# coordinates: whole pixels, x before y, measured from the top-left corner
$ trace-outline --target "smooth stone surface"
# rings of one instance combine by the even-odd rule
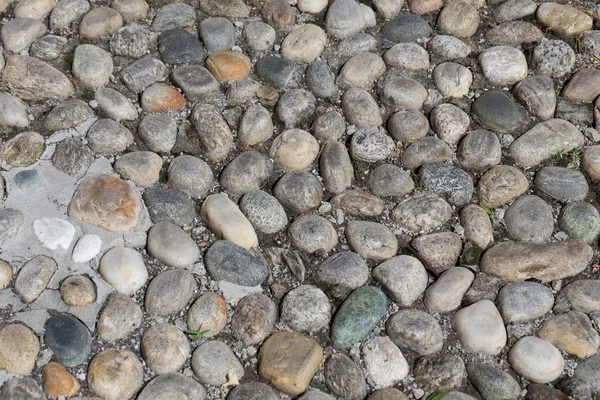
[[[337,299],[343,299],[353,290],[363,285],[368,280],[369,271],[365,261],[356,253],[346,251],[334,254],[320,264],[316,273],[316,277],[319,283],[325,287],[330,295]]]
[[[589,384],[593,393],[596,394],[600,393],[600,386],[598,378],[600,377],[600,354],[597,354],[580,363],[576,368],[574,373],[574,377],[578,378]]]
[[[563,90],[562,95],[565,99],[578,102],[591,103],[600,93],[600,72],[595,69],[587,68],[581,68],[574,74],[565,86]]]
[[[99,88],[95,93],[95,99],[98,103],[99,108],[105,113],[107,117],[111,118],[117,121],[126,120],[132,120],[137,119],[138,113],[137,111],[129,99],[119,92],[113,89],[107,88]]]
[[[327,33],[339,39],[345,39],[361,31],[366,28],[373,27],[376,23],[375,12],[367,6],[354,0],[334,0],[330,5],[327,12],[325,22]]]
[[[380,197],[397,196],[408,194],[414,190],[414,183],[410,175],[410,173],[395,165],[391,164],[382,164],[371,171],[368,179],[369,188],[374,194]]]
[[[67,314],[60,314],[50,318],[46,321],[46,325],[44,339],[45,344],[52,350],[54,359],[63,365],[69,367],[74,367],[81,364],[86,361],[91,351],[92,338],[90,333],[86,326],[76,318]]]
[[[191,101],[203,99],[219,92],[219,83],[211,73],[204,67],[197,65],[187,65],[176,68],[170,75],[173,83],[182,89],[187,99]]]
[[[254,190],[245,194],[240,201],[240,209],[248,219],[255,229],[266,234],[273,234],[280,231],[286,227],[288,222],[287,216],[283,207],[276,198],[265,192],[260,190]]]
[[[47,286],[58,267],[56,261],[44,255],[39,255],[29,260],[20,268],[17,276],[14,282],[14,290],[21,300],[27,303],[31,303],[37,299]]]
[[[223,280],[240,285],[247,286],[253,286],[260,285],[267,277],[267,268],[261,259],[257,257],[244,248],[226,240],[221,240],[212,245],[206,253],[204,259],[207,270],[214,280]]]
[[[168,222],[160,222],[151,228],[148,234],[147,250],[149,254],[165,264],[172,267],[179,268],[184,268],[196,262],[200,256],[200,251],[195,241],[184,231],[178,226]]]
[[[157,375],[176,372],[183,366],[190,352],[190,347],[188,339],[183,332],[173,325],[164,323],[151,326],[144,334],[141,340],[140,345],[142,355],[149,368]]]
[[[460,308],[463,297],[473,282],[475,275],[469,269],[462,267],[454,267],[445,271],[427,290],[425,296],[425,300],[428,310],[433,312],[444,313],[452,311]]]
[[[220,183],[222,188],[233,195],[240,196],[250,191],[259,189],[262,184],[269,176],[273,170],[273,165],[270,159],[266,156],[258,152],[248,151],[241,154],[231,161],[222,171],[220,177]]]
[[[96,354],[89,364],[87,378],[88,384],[93,393],[104,398],[129,398],[133,396],[143,384],[143,369],[142,365],[135,354],[128,350],[106,349]]]
[[[438,65],[434,70],[433,79],[436,86],[445,97],[454,97],[459,98],[467,95],[470,89],[473,79],[471,71],[465,67],[459,64],[451,62],[446,62]]]
[[[508,354],[508,359],[513,369],[518,373],[527,379],[537,383],[547,383],[556,380],[562,373],[564,366],[564,360],[558,349],[548,342],[542,339],[531,336],[525,336],[515,343]]]
[[[547,341],[566,353],[582,358],[586,358],[597,353],[600,343],[600,336],[593,327],[591,322],[587,315],[581,312],[573,311],[553,317],[542,324],[538,333],[539,337]]]
[[[88,12],[83,18],[79,26],[79,33],[82,38],[89,39],[104,39],[113,35],[117,30],[123,26],[123,20],[121,14],[117,11],[111,8],[105,7],[97,7]]]
[[[192,274],[185,270],[179,269],[163,271],[151,280],[146,291],[144,304],[147,312],[153,315],[164,316],[182,310],[189,302],[197,288],[197,284]]]
[[[517,46],[522,43],[527,44],[540,42],[544,36],[540,29],[532,23],[524,21],[510,21],[498,25],[487,32],[486,37],[492,45],[496,46],[500,45]]]
[[[328,298],[323,291],[316,287],[311,285],[300,285],[286,294],[281,304],[281,320],[294,330],[307,333],[316,332],[328,327],[331,317],[331,305]]]
[[[266,296],[260,293],[254,293],[245,297],[240,301],[235,309],[231,322],[231,326],[232,332],[237,339],[242,341],[247,345],[256,344],[260,343],[268,337],[273,329],[277,320],[278,313],[277,306]]]
[[[500,142],[497,135],[493,132],[487,131],[482,129],[469,132],[460,143],[457,150],[457,158],[462,168],[483,171],[488,169],[496,165],[500,164],[502,154]]]
[[[141,391],[137,398],[139,400],[169,400],[182,395],[182,399],[189,400],[193,399],[204,400],[206,395],[206,390],[197,382],[193,379],[178,373],[171,373],[158,376],[150,381]]]
[[[275,87],[282,88],[289,84],[295,71],[295,67],[294,63],[280,57],[270,56],[267,55],[259,59],[254,66],[255,73],[263,80],[270,84],[274,85]],[[355,0],[348,0],[351,1]]]
[[[410,244],[412,248],[416,251],[425,264],[427,269],[435,275],[439,275],[444,271],[456,265],[462,249],[462,243],[459,236],[455,233],[451,232],[439,232],[426,235],[420,236],[412,240]]]
[[[442,162],[452,160],[452,149],[443,141],[435,137],[427,136],[413,142],[406,148],[402,156],[401,161],[404,168],[415,170],[427,163],[434,162]]]
[[[509,206],[504,217],[508,232],[511,238],[519,240],[538,242],[544,242],[551,237],[554,227],[554,218],[552,212],[552,207],[540,198],[532,195],[526,195],[519,198]]]
[[[276,184],[273,190],[273,193],[277,200],[287,209],[298,215],[305,211],[319,206],[323,197],[323,188],[320,182],[315,176],[308,172],[304,171],[293,171],[285,174]]]
[[[561,167],[548,166],[539,170],[535,177],[534,183],[538,189],[557,200],[563,202],[579,201],[584,199],[587,195],[589,191],[589,187],[584,175],[577,170]]]
[[[201,345],[194,351],[191,362],[192,368],[195,374],[201,382],[208,385],[219,386],[225,384],[232,375],[239,379],[243,378],[244,374],[244,368],[236,356],[226,343],[220,341],[212,340],[206,342]]]
[[[381,115],[381,113],[376,101],[373,98],[366,90],[359,88],[349,88],[342,96],[342,110],[347,121],[358,128],[374,127],[381,125],[383,121]]]
[[[73,86],[69,79],[61,72],[50,65],[40,60],[31,57],[16,55],[8,57],[2,73],[2,81],[5,83],[12,94],[17,96],[24,100],[29,100],[42,101],[50,99],[59,99],[68,97],[73,90]]]
[[[0,368],[12,374],[27,375],[31,373],[34,367],[40,349],[39,340],[35,334],[30,329],[23,325],[17,324],[9,324],[0,329]],[[4,384],[0,395],[4,395],[10,390],[11,384]],[[31,394],[35,390],[30,389],[23,390],[24,394]],[[32,386],[27,383],[23,389],[27,386]]]
[[[409,372],[409,366],[400,349],[387,336],[376,336],[366,341],[362,348],[362,358],[364,362],[367,373],[367,380],[372,383],[374,388],[379,389],[394,386],[407,376]]]
[[[276,165],[286,170],[302,170],[308,167],[317,158],[319,151],[319,145],[316,139],[306,131],[299,129],[289,129],[276,137],[271,146],[270,154]]]
[[[499,165],[491,168],[480,178],[478,185],[478,196],[480,203],[492,210],[493,209],[507,203],[525,193],[529,189],[529,184],[525,175],[520,170],[515,167],[506,165]]]
[[[461,224],[465,230],[464,233],[466,239],[472,242],[481,249],[484,249],[494,242],[493,229],[489,215],[485,212],[481,206],[472,204],[467,206],[462,210],[460,218]]]
[[[553,118],[556,107],[557,100],[553,82],[550,77],[543,75],[533,76],[527,78],[516,85],[513,91],[515,97],[526,109],[529,113],[537,117],[541,120],[547,120]]]
[[[216,106],[208,104],[200,104],[195,107],[190,117],[191,121],[198,131],[200,138],[200,143],[209,159],[213,162],[219,162],[224,161],[231,149],[233,142],[233,138],[232,133],[224,118],[220,111]]]
[[[511,375],[506,372],[486,364],[473,362],[468,364],[466,368],[469,380],[481,395],[485,398],[493,399],[500,398],[510,399],[519,397],[521,391],[519,383]]]
[[[343,353],[335,353],[330,356],[325,364],[325,369],[324,373],[327,386],[332,393],[343,398],[350,398],[365,399],[367,392],[367,386],[363,372],[359,366],[351,359]]]
[[[5,23],[0,31],[0,35],[5,49],[14,53],[19,53],[24,50],[28,49],[31,44],[46,33],[46,28],[43,23],[36,19],[28,17],[18,17],[10,20]]]
[[[130,153],[124,154],[116,161],[113,166],[116,172],[120,174],[123,179],[131,180],[133,182],[138,185],[144,186],[148,186],[158,181],[163,162],[162,158],[155,153],[148,151],[136,151]]]
[[[193,201],[187,197],[184,193],[177,190],[153,188],[144,191],[143,199],[147,207],[152,222],[157,223],[165,221],[173,223],[180,226],[190,225],[194,222],[195,216],[195,205]]]
[[[339,308],[336,313],[332,323],[330,336],[336,348],[347,348],[363,340],[373,329],[380,320],[387,310],[388,300],[384,293],[379,288],[372,286],[362,286],[351,293],[345,300]]]
[[[474,35],[479,25],[480,20],[478,11],[473,5],[466,1],[455,1],[447,4],[442,10],[438,18],[438,27],[441,31],[455,36],[461,38],[468,38]]]
[[[571,239],[579,239],[591,244],[597,239],[600,234],[600,214],[594,206],[588,203],[582,202],[574,202],[564,206],[560,219],[560,225]]]
[[[542,316],[552,309],[554,302],[554,297],[551,291],[545,286],[535,282],[521,282],[517,283],[511,283],[503,287],[500,291],[497,298],[497,305],[505,323],[520,323],[529,321]]]
[[[344,65],[340,71],[337,79],[337,83],[340,88],[359,87],[368,90],[372,88],[374,83],[386,70],[386,66],[383,60],[379,55],[368,52],[361,52],[350,58]]]
[[[592,28],[593,21],[592,17],[572,6],[551,2],[540,5],[537,10],[536,15],[537,20],[544,25],[553,30],[556,34],[564,39],[569,39],[582,33]]]
[[[398,247],[397,239],[391,230],[384,225],[379,223],[368,221],[350,221],[346,226],[345,235],[351,249],[363,257],[368,259],[383,260],[392,257],[396,254]]]
[[[324,50],[327,40],[327,36],[324,30],[317,25],[309,24],[305,24],[292,30],[284,39],[281,44],[281,53],[284,58],[296,63],[307,63],[316,60]]]
[[[432,34],[432,29],[427,21],[419,16],[408,14],[402,14],[386,22],[382,27],[380,32],[385,37],[396,42],[413,42],[420,38],[428,37]]]
[[[487,49],[477,56],[485,77],[491,84],[496,86],[511,85],[523,80],[527,77],[527,63],[524,54],[518,49],[508,46],[496,46]]]
[[[202,206],[201,214],[202,218],[207,225],[219,238],[230,241],[247,249],[253,248],[258,246],[258,239],[254,230],[251,224],[235,203],[234,204],[225,193],[211,195],[207,197]]]
[[[481,270],[488,274],[513,282],[534,278],[545,282],[575,275],[587,267],[591,263],[592,249],[585,242],[568,239],[560,242],[540,244],[528,242],[505,242],[497,244],[484,253],[480,263]]]
[[[443,343],[443,334],[440,326],[436,320],[426,312],[414,309],[403,309],[391,316],[386,323],[386,333],[395,344],[402,349],[407,349],[419,355],[423,356],[433,354],[438,352],[442,349]]]
[[[392,219],[406,229],[415,232],[427,231],[442,226],[451,218],[452,212],[451,206],[442,198],[434,195],[426,194],[418,194],[400,203],[392,212]]]
[[[204,161],[195,157],[187,155],[182,155],[174,159],[169,166],[168,171],[168,184],[171,188],[180,190],[189,196],[195,198],[203,198],[209,191],[213,184],[214,176],[210,166]]]
[[[142,255],[133,249],[122,247],[114,247],[103,255],[98,269],[105,281],[112,285],[119,292],[128,295],[132,295],[145,284],[148,277],[148,273]]]
[[[227,307],[224,299],[218,293],[208,292],[199,296],[194,302],[188,311],[187,322],[188,329],[195,330],[202,326],[202,330],[207,330],[203,337],[211,337],[220,333],[225,327],[227,323]]]
[[[372,276],[380,283],[387,294],[397,303],[401,306],[410,306],[425,291],[428,281],[428,276],[424,266],[417,258],[405,255],[400,255],[385,261],[372,270]]]
[[[100,314],[98,319],[97,328],[100,338],[107,341],[112,341],[125,338],[132,332],[139,327],[142,321],[143,315],[141,308],[129,297],[121,293],[115,292],[108,299],[103,310]]]
[[[288,234],[294,246],[300,250],[308,253],[312,253],[318,250],[322,249],[329,253],[338,243],[338,238],[336,230],[330,222],[323,217],[315,215],[307,215],[297,220],[291,224],[288,230]]]
[[[93,152],[100,154],[112,154],[125,151],[127,147],[133,144],[134,138],[131,132],[124,126],[117,122],[110,119],[99,119],[90,128],[88,132],[88,145]]]
[[[461,344],[465,351],[473,353],[481,352],[492,355],[499,354],[507,342],[507,335],[503,320],[498,310],[492,302],[488,300],[483,300],[457,311],[452,321],[453,328],[456,331]]]
[[[502,92],[496,91],[488,91],[481,95],[473,102],[472,111],[475,120],[481,124],[484,128],[501,133],[522,133],[523,127],[527,122],[525,110],[513,101],[509,96]]]

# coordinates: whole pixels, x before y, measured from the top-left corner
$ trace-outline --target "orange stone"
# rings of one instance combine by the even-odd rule
[[[68,207],[68,215],[83,222],[95,225],[110,232],[125,233],[136,226],[141,212],[141,200],[133,188],[125,181],[113,176],[103,174],[87,178],[80,183]]]
[[[42,372],[42,380],[44,391],[49,398],[56,399],[60,396],[69,397],[74,395],[80,390],[80,385],[76,378],[69,373],[62,365],[56,362],[50,362],[43,367]]]
[[[178,110],[184,107],[186,103],[186,101],[183,95],[173,87],[165,83],[158,83],[146,88],[142,95],[141,100],[142,109],[147,112],[158,113],[167,110]]]
[[[218,81],[222,82],[231,81],[229,80],[237,81],[247,77],[251,68],[251,61],[247,56],[241,53],[233,51],[218,51],[211,54],[211,55],[206,62],[206,67],[215,77]]]

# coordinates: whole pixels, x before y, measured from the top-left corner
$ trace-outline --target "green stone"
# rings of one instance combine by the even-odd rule
[[[502,133],[522,133],[528,128],[527,114],[524,108],[519,105],[503,92],[494,91],[490,91],[483,94],[473,102],[472,109],[473,114],[477,122],[485,128]]]
[[[574,239],[579,239],[591,244],[597,239],[600,234],[600,214],[594,206],[588,203],[582,202],[573,202],[564,207],[560,222],[562,229],[566,232],[568,236]]]
[[[503,371],[482,363],[469,363],[467,366],[467,372],[469,380],[481,395],[486,399],[514,399],[520,396],[521,389],[519,383],[510,375]]]
[[[388,299],[380,288],[372,286],[363,286],[352,292],[346,299],[339,308],[334,318],[331,330],[331,338],[336,348],[346,348],[350,347],[354,344],[362,341],[374,328],[387,311]]]

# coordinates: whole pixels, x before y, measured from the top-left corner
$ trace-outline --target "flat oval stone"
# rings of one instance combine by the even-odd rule
[[[144,305],[147,312],[153,315],[164,316],[182,310],[189,302],[197,288],[196,282],[191,273],[186,270],[180,269],[174,269],[162,272],[155,277],[148,285],[145,296]]]
[[[379,55],[369,52],[360,52],[348,60],[341,69],[336,83],[342,88],[355,87],[359,87],[367,90],[371,89],[374,83],[386,70],[386,66],[383,60]]]
[[[247,286],[256,286],[262,284],[267,277],[268,273],[267,268],[262,260],[251,253],[242,247],[225,240],[221,240],[214,243],[208,250],[205,255],[204,260],[207,270],[214,280],[223,280],[240,285]]]
[[[412,42],[418,39],[431,36],[432,28],[426,20],[418,16],[410,14],[402,14],[386,22],[381,29],[381,34],[392,41],[399,42]]]
[[[521,133],[528,123],[527,119],[527,115],[524,109],[503,92],[495,91],[488,91],[481,95],[473,102],[472,109],[473,114],[476,119],[484,128],[503,133]]]
[[[19,324],[9,324],[0,329],[0,368],[11,374],[15,374],[26,375],[31,373],[35,365],[35,361],[39,353],[40,346],[38,337],[26,326]],[[6,392],[5,387],[11,383],[3,385],[0,395],[4,395]],[[21,398],[29,400],[29,396]],[[9,396],[10,400],[14,398]]]
[[[101,340],[112,341],[125,338],[132,332],[140,326],[143,318],[143,313],[139,305],[128,296],[117,292],[113,292],[108,299],[103,309],[98,318],[97,329]]]
[[[529,321],[542,316],[552,309],[554,302],[554,296],[551,290],[545,286],[539,283],[526,281],[527,282],[511,283],[506,285],[500,290],[496,301],[500,312],[505,323],[520,323]]]
[[[478,57],[479,62],[483,71],[485,77],[492,85],[501,86],[514,84],[526,78],[528,69],[526,59],[523,53],[519,50],[513,47],[507,46],[494,46],[483,51]]]
[[[390,338],[396,345],[402,349],[408,349],[422,356],[433,354],[438,352],[442,349],[443,343],[443,334],[440,325],[431,315],[424,311],[406,308],[401,310],[390,317],[386,324],[386,332]]]
[[[380,198],[357,190],[349,190],[333,197],[330,201],[333,208],[342,210],[346,214],[356,216],[373,216],[382,215],[384,208],[384,203]]]
[[[387,135],[376,128],[372,127],[368,128],[362,128],[353,134],[350,145],[350,153],[353,159],[368,162],[375,162],[384,160],[394,151],[395,147],[394,141]]]
[[[168,4],[159,9],[152,23],[151,28],[153,31],[160,32],[174,29],[190,27],[193,26],[196,21],[196,13],[193,7],[185,3],[171,3],[173,4]]]
[[[570,238],[584,241],[591,244],[600,236],[600,214],[596,208],[591,204],[584,202],[574,202],[564,206],[560,219],[560,225]]]
[[[180,329],[173,325],[168,323],[159,323],[153,325],[145,331],[140,342],[140,347],[143,358],[151,371],[157,375],[176,372],[181,369],[190,353],[190,344],[187,336]]]
[[[306,131],[299,129],[288,129],[275,138],[271,146],[270,154],[276,164],[280,167],[286,170],[302,170],[308,167],[316,158],[319,152],[319,145],[316,139]]]
[[[464,229],[464,234],[466,239],[482,249],[487,248],[494,240],[492,224],[489,215],[485,212],[481,206],[473,204],[467,206],[461,211],[460,222]]]
[[[345,233],[350,248],[365,258],[381,260],[390,258],[396,254],[398,247],[397,239],[392,231],[384,225],[376,222],[366,221],[359,221],[355,220],[347,223]]]
[[[220,178],[221,187],[226,191],[236,196],[240,196],[253,190],[258,190],[262,184],[269,176],[273,169],[272,161],[266,156],[261,153],[253,151],[246,151],[241,154],[231,161],[222,171]]]
[[[169,222],[159,222],[152,227],[148,233],[147,250],[149,254],[165,264],[172,267],[179,268],[184,268],[191,265],[199,259],[200,255],[200,251],[195,241],[182,229],[178,226]]]
[[[388,301],[386,296],[379,288],[372,286],[363,286],[352,292],[346,299],[339,308],[333,320],[331,331],[331,338],[336,348],[347,348],[363,340],[372,331],[375,326],[385,314],[387,310]]]
[[[208,385],[219,386],[225,384],[231,375],[241,379],[244,375],[244,370],[242,365],[229,346],[225,342],[214,340],[209,340],[197,347],[192,356],[191,365],[195,374],[201,382]]]
[[[131,398],[143,384],[143,368],[141,363],[133,352],[127,350],[107,349],[101,351],[93,357],[89,365],[87,373],[87,377],[89,388],[95,394],[105,398]]]
[[[381,283],[384,290],[395,302],[402,306],[409,306],[425,291],[428,281],[428,276],[424,266],[417,258],[405,255],[400,255],[385,261],[372,270],[372,276]]]
[[[343,299],[353,290],[365,284],[369,275],[369,270],[364,260],[358,254],[347,251],[337,253],[328,258],[320,264],[316,273],[316,277],[320,285],[326,288],[328,293],[336,299]]]
[[[475,170],[484,171],[500,163],[502,154],[500,142],[497,135],[493,132],[485,130],[476,130],[468,133],[460,143],[457,150],[457,158],[462,168]]]
[[[52,350],[54,359],[65,366],[70,367],[74,367],[86,361],[91,351],[92,336],[86,326],[76,318],[67,314],[61,314],[49,318],[46,322],[44,341],[47,346]]]
[[[232,242],[247,249],[253,248],[258,246],[258,239],[254,230],[250,222],[235,204],[225,193],[211,195],[207,197],[202,206],[201,215],[207,225],[218,237]]]
[[[175,29],[163,32],[159,38],[159,51],[165,63],[176,65],[191,63],[201,63],[204,59],[204,48],[197,36],[183,29]]]
[[[539,242],[544,242],[550,238],[554,229],[554,219],[552,211],[552,207],[539,197],[532,195],[525,195],[514,201],[505,212],[504,218],[509,234],[510,238],[519,240]]]
[[[19,400],[23,399],[32,400],[45,400],[46,397],[43,391],[31,377],[25,376],[16,376],[7,380],[3,385],[0,391],[0,396],[7,400]]]
[[[318,250],[322,249],[329,253],[338,243],[338,236],[336,231],[332,224],[325,218],[317,215],[307,215],[291,223],[288,230],[288,234],[294,246],[300,250],[309,253],[313,253]]]
[[[248,219],[255,229],[266,234],[273,234],[280,231],[286,227],[288,222],[287,216],[283,207],[272,195],[260,190],[255,190],[247,193],[243,196],[239,203],[240,209]]]
[[[576,102],[591,103],[597,98],[600,93],[600,71],[592,68],[581,68],[574,74],[565,86],[563,90],[562,95],[565,99]]]
[[[539,337],[547,341],[566,353],[582,358],[586,358],[597,353],[600,343],[600,336],[593,327],[590,319],[585,313],[574,311],[556,316],[544,322],[538,332]]]
[[[401,163],[404,168],[415,170],[425,164],[435,162],[442,162],[451,160],[453,152],[449,145],[445,142],[433,136],[426,136],[411,143],[405,150],[401,159]]]
[[[530,22],[522,21],[510,21],[498,25],[486,32],[486,37],[492,45],[496,46],[500,45],[517,46],[523,43],[533,43],[541,41],[543,37],[543,34],[539,28]]]
[[[591,387],[592,391],[596,394],[600,393],[600,354],[597,354],[583,361],[577,366],[575,370],[574,377],[580,379]]]
[[[358,128],[374,127],[382,124],[382,119],[380,110],[378,105],[370,93],[363,89],[354,87],[347,90],[342,96],[342,109],[346,118],[349,123],[354,125]]]
[[[103,255],[99,265],[98,270],[106,282],[110,284],[119,292],[131,296],[139,289],[144,286],[148,277],[147,269],[141,254],[134,249],[118,246],[112,248]]]
[[[354,0],[334,0],[328,8],[325,21],[327,33],[339,39],[345,39],[369,27],[375,26],[376,22],[375,13],[371,8],[366,5]]]
[[[231,150],[233,142],[233,136],[231,131],[221,112],[216,106],[209,104],[199,104],[194,109],[190,117],[190,119],[198,131],[200,138],[200,143],[209,159],[214,162],[223,162]]]
[[[342,353],[335,353],[330,356],[325,364],[324,372],[325,378],[325,382],[332,393],[342,398],[359,398],[363,399],[366,397],[367,387],[365,377],[361,368],[349,357]]]
[[[513,282],[534,278],[544,282],[560,279],[575,275],[582,271],[591,263],[592,251],[591,247],[584,242],[570,239],[559,242],[542,244],[527,242],[503,242],[496,245],[485,252],[480,262],[482,272]]]
[[[157,223],[165,221],[173,223],[180,226],[191,225],[195,218],[195,204],[186,194],[180,191],[176,190],[156,188],[150,188],[144,192],[143,199],[148,209],[152,222]]]
[[[416,232],[425,231],[442,226],[451,218],[452,212],[451,206],[442,198],[434,195],[426,194],[421,194],[412,197],[401,202],[392,212],[392,219],[406,229]]]
[[[549,166],[541,169],[537,173],[534,181],[537,188],[559,201],[564,202],[579,201],[584,199],[587,195],[589,191],[589,187],[584,175],[580,171],[562,167]]]
[[[586,31],[591,29],[593,24],[593,18],[573,6],[561,4],[553,2],[549,2],[540,5],[537,10],[536,17],[539,22],[549,28],[559,36],[566,40],[579,35]]]
[[[255,293],[244,297],[238,304],[231,319],[231,330],[236,339],[243,341],[247,345],[260,343],[269,336],[274,328],[278,314],[278,309],[274,302],[268,297],[260,293]]]
[[[519,383],[508,373],[484,363],[469,363],[466,368],[469,380],[477,390],[485,398],[501,398],[510,399],[519,397],[521,390]]]
[[[512,166],[504,165],[499,165],[493,167],[484,174],[480,179],[478,186],[478,196],[481,203],[491,209],[507,203],[513,199],[525,193],[529,189],[529,184],[525,175],[518,169]]]
[[[25,167],[35,163],[42,154],[45,148],[45,140],[40,134],[33,132],[22,132],[5,142],[0,151],[0,158],[15,167]]]
[[[273,193],[277,200],[287,209],[297,214],[301,213],[312,208],[320,205],[323,197],[323,189],[321,183],[315,176],[308,172],[304,171],[293,171],[287,173],[279,179],[274,188]]]
[[[425,302],[429,311],[443,313],[459,309],[464,295],[467,291],[474,280],[475,276],[469,269],[462,267],[452,267],[444,272],[427,290],[425,296]]]
[[[138,400],[171,400],[179,397],[183,400],[204,400],[206,397],[206,391],[202,385],[191,378],[178,373],[168,373],[156,377],[146,384],[144,388],[137,397]]]
[[[324,50],[327,40],[327,36],[324,30],[318,26],[313,24],[305,24],[292,30],[281,43],[281,53],[283,57],[293,62],[301,63],[304,62],[311,62],[318,58]]]
[[[52,258],[42,255],[38,255],[25,263],[20,269],[14,283],[14,290],[21,300],[27,303],[35,301],[46,288],[52,277],[57,270],[57,264]]]
[[[73,24],[78,21],[89,11],[91,7],[88,1],[84,0],[63,0],[57,2],[51,13],[49,20],[50,30],[63,30],[70,27]]]
[[[0,36],[6,50],[15,53],[19,53],[24,50],[28,49],[33,42],[45,34],[47,30],[44,24],[40,21],[36,19],[27,17],[23,18],[17,17],[6,22],[0,31]]]
[[[82,38],[89,39],[105,39],[113,35],[117,30],[123,26],[123,20],[121,14],[114,9],[106,7],[97,7],[88,12],[83,18],[79,27],[79,33]]]
[[[215,77],[219,82],[236,81],[246,78],[250,72],[251,62],[247,56],[241,53],[233,51],[216,51],[209,56],[206,62],[206,67]]]
[[[511,349],[508,355],[508,359],[513,369],[519,374],[529,380],[539,383],[548,383],[557,379],[562,373],[564,366],[564,360],[558,349],[550,343],[537,337],[531,336],[525,336],[518,340]]]
[[[441,11],[438,18],[438,28],[442,31],[460,38],[468,38],[474,35],[479,26],[480,19],[477,9],[467,1],[458,1],[448,3]]]
[[[16,55],[8,57],[2,73],[2,80],[7,86],[11,93],[25,100],[44,101],[50,99],[56,99],[65,98],[69,96],[73,90],[73,86],[69,79],[61,72],[50,65],[40,60],[31,57]]]

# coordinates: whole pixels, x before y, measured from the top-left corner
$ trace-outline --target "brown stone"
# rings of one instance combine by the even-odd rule
[[[565,39],[569,39],[580,35],[584,32],[591,29],[593,24],[593,18],[583,12],[572,6],[550,2],[548,3],[543,3],[538,7],[536,15],[537,20],[542,24],[551,29],[553,33]]]
[[[76,378],[69,373],[62,365],[56,362],[50,362],[43,367],[42,372],[42,380],[44,391],[49,398],[56,399],[60,396],[68,397],[73,396],[79,391],[80,385]]]
[[[295,15],[294,8],[292,8],[286,0],[249,0],[248,4],[255,7],[261,11],[264,19],[275,24],[278,29],[283,29],[291,27],[295,22]]]
[[[271,330],[273,330],[277,317],[277,307],[271,299],[261,293],[256,293],[247,296],[238,303],[231,320],[231,330],[236,338],[243,341],[246,345],[259,343],[269,336]]]
[[[295,396],[305,391],[314,375],[319,368],[323,355],[323,351],[319,344],[305,336],[294,332],[277,332],[267,339],[261,348],[258,357],[258,371],[261,378],[269,380],[274,387],[284,393]]]
[[[105,399],[128,399],[132,398],[143,383],[143,366],[133,352],[126,350],[108,349],[100,352],[92,359],[89,365],[87,378],[89,387],[96,395]]]
[[[592,68],[582,68],[574,74],[563,90],[562,96],[568,100],[576,102],[592,103],[600,94],[600,70]]]
[[[50,99],[58,99],[68,97],[73,89],[73,86],[69,79],[60,71],[48,64],[36,58],[26,56],[14,55],[8,57],[2,73],[2,80],[7,86],[12,94],[19,97],[24,100],[31,100],[44,101]]]
[[[336,196],[331,199],[331,204],[334,209],[340,209],[349,215],[358,216],[376,216],[382,214],[384,206],[384,204],[382,200],[376,196],[356,190],[350,190]]]
[[[165,83],[158,83],[151,86],[144,91],[141,98],[142,109],[147,112],[158,113],[167,110],[178,110],[184,107],[186,103],[186,101],[183,95],[173,87]]]
[[[43,153],[45,146],[44,138],[40,134],[33,132],[22,132],[6,142],[0,151],[0,158],[7,162],[9,164],[16,167],[25,167],[34,163]]]
[[[0,369],[3,369],[10,373],[24,375],[28,375],[33,370],[39,350],[39,341],[35,334],[28,328],[23,325],[17,324],[12,324],[6,326],[0,330]]]
[[[551,343],[559,349],[567,353],[581,358],[585,358],[590,356],[596,354],[600,345],[600,337],[593,327],[591,322],[587,315],[578,311],[574,311],[556,316],[544,322],[537,334],[539,337]]]
[[[246,78],[250,71],[252,65],[250,59],[245,55],[241,53],[233,51],[218,51],[211,54],[211,55],[206,62],[206,67],[215,77],[219,82],[236,81]]]
[[[412,14],[421,15],[434,11],[440,10],[443,6],[443,0],[408,0],[408,5],[410,10]]]
[[[529,187],[529,184],[524,174],[518,169],[512,166],[503,165],[499,165],[493,167],[484,174],[481,178],[478,185],[478,193],[479,201],[485,206],[492,209],[504,204],[518,197],[526,192]]]
[[[569,399],[565,394],[558,390],[547,385],[535,383],[531,383],[527,388],[527,394],[524,400],[567,400]]]
[[[546,282],[573,276],[584,270],[591,262],[593,254],[592,248],[586,243],[582,241],[569,239],[560,242],[546,243],[520,242],[502,242],[490,248],[484,253],[480,263],[481,272],[498,277],[510,282],[517,282],[533,278]]]
[[[141,209],[141,201],[137,193],[124,181],[116,177],[102,174],[87,178],[80,183],[68,207],[68,215],[83,222],[95,225],[110,232],[125,233],[137,225]]]
[[[581,157],[581,164],[584,171],[592,180],[600,180],[600,146],[590,146],[585,149]]]

